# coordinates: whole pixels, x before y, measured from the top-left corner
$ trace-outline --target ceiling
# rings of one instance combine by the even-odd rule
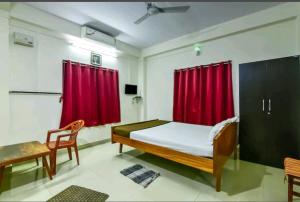
[[[280,4],[277,2],[171,2],[157,2],[156,5],[162,7],[189,5],[192,7],[185,13],[181,13],[161,14],[152,16],[137,26],[134,21],[146,13],[146,5],[142,2],[29,2],[27,4],[68,20],[81,25],[89,25],[110,34],[114,36],[119,40],[140,48],[144,48],[193,32],[236,18],[265,9]]]

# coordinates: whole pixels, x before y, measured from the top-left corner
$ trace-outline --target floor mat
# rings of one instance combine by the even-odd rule
[[[138,164],[135,165],[130,167],[122,170],[120,173],[134,181],[136,183],[141,185],[145,188],[150,184],[159,176],[160,176],[160,173],[158,173],[152,170],[150,170]]]
[[[104,202],[110,196],[107,194],[103,193],[89,189],[82,187],[74,185],[72,185],[63,191],[59,193],[53,197],[46,201],[49,202],[58,202],[77,201],[81,201],[85,202],[90,201]]]

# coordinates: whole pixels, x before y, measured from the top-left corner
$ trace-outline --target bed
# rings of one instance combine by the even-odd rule
[[[147,121],[123,125],[112,127],[112,135],[111,139],[112,143],[119,143],[119,153],[122,153],[123,144],[179,163],[210,173],[215,177],[216,181],[215,189],[219,192],[221,189],[221,180],[223,167],[229,157],[230,157],[233,152],[236,160],[236,137],[237,123],[235,122],[226,123],[217,133],[211,141],[208,140],[208,135],[213,127],[200,125],[172,122],[160,120],[150,120],[152,121]]]

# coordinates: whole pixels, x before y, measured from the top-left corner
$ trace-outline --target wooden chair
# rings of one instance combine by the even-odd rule
[[[47,136],[46,144],[51,151],[50,158],[50,165],[52,172],[53,175],[57,174],[56,173],[56,166],[57,150],[66,148],[68,149],[69,159],[72,160],[72,153],[71,148],[74,147],[75,152],[77,160],[77,164],[79,165],[79,160],[77,144],[77,137],[79,130],[84,126],[84,122],[83,120],[79,120],[74,122],[73,122],[66,126],[60,129],[54,130],[49,130]],[[50,141],[51,135],[55,133],[62,132],[64,131],[70,131],[70,133],[66,134],[58,135],[55,141]],[[67,140],[62,140],[60,139],[65,138],[68,137],[70,138]]]
[[[300,186],[300,160],[295,159],[291,158],[285,158],[284,162],[285,174],[287,177],[288,175],[288,201],[291,202],[293,201],[293,195],[300,197],[300,193],[293,190],[293,185],[297,185]]]

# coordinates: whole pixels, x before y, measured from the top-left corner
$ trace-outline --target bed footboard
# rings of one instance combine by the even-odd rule
[[[237,123],[235,122],[236,123],[231,123],[225,126],[214,139],[213,144],[213,175],[215,176],[216,180],[216,191],[220,191],[221,183],[222,170],[224,165],[232,153],[236,151],[237,142]]]

